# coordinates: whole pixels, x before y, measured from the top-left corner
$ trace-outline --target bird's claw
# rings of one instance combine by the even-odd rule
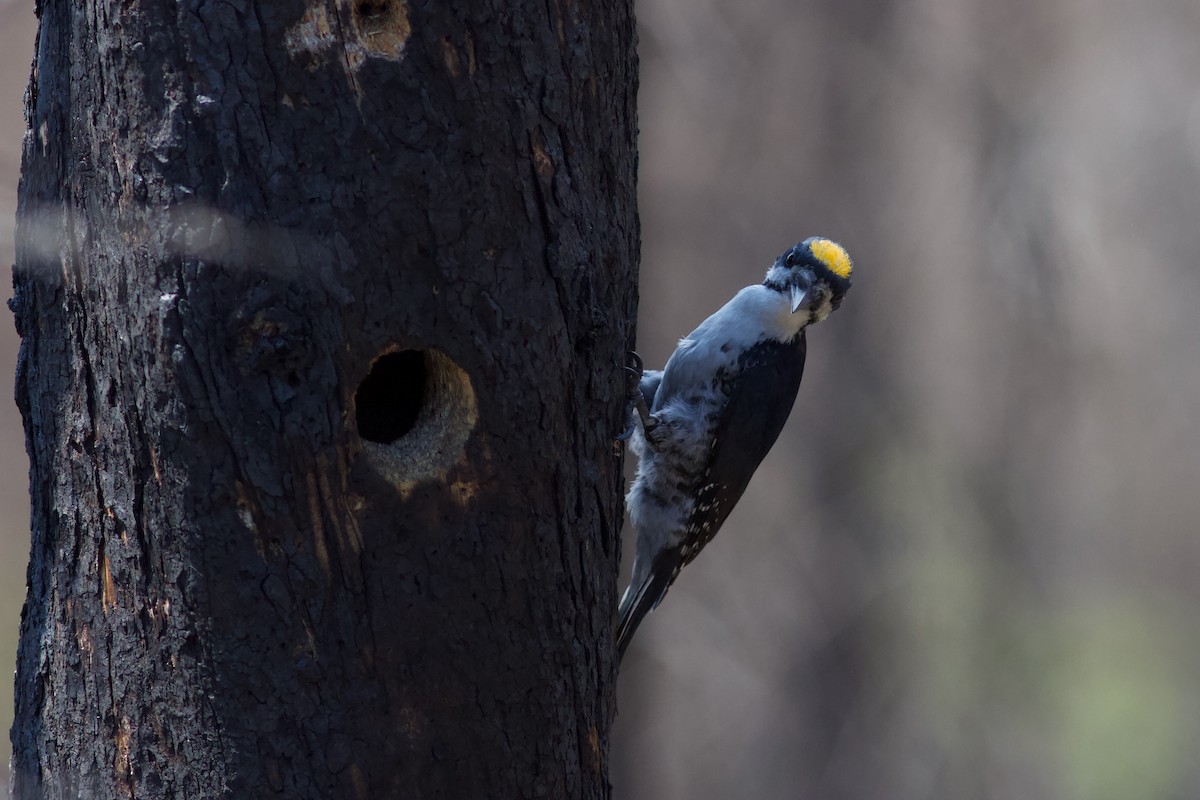
[[[660,421],[652,414],[646,413],[641,418],[644,437],[649,445],[653,448],[657,448],[663,439],[662,432],[659,430],[660,426]],[[645,404],[641,404],[643,408]]]
[[[640,381],[644,371],[644,365],[643,361],[638,353],[634,351],[628,351],[627,355],[633,362],[633,366],[624,368],[630,372],[636,374],[638,380]]]
[[[643,371],[643,361],[635,351],[630,351],[626,354],[633,361],[633,366],[622,367],[626,373],[627,386],[626,391],[628,400],[624,416],[628,423],[625,429],[615,437],[615,441],[622,442],[627,441],[634,432],[636,424],[633,419],[632,412],[635,406],[636,398],[641,395],[639,386]]]
[[[629,351],[628,355],[634,366],[625,366],[628,384],[627,391],[629,399],[625,416],[629,421],[627,427],[616,437],[616,441],[626,441],[631,437],[636,427],[636,423],[632,412],[636,410],[638,417],[641,421],[647,440],[651,442],[651,435],[660,423],[649,411],[640,387],[640,383],[644,374],[644,364],[640,356],[635,351]]]

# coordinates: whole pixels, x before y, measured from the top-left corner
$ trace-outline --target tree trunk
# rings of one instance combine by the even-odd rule
[[[406,4],[398,0],[41,2],[38,50],[28,98],[14,309],[23,341],[17,385],[31,459],[32,549],[17,676],[13,785],[16,798],[403,797],[604,797],[615,672],[611,632],[621,519],[621,462],[612,445],[624,402],[620,363],[633,338],[638,237],[635,202],[636,60],[631,2]]]

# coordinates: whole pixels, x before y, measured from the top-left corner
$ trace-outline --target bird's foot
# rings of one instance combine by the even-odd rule
[[[627,377],[627,394],[629,399],[625,416],[628,421],[627,427],[616,437],[617,441],[626,441],[631,437],[640,419],[646,440],[654,447],[662,437],[654,434],[659,425],[659,421],[649,410],[640,386],[644,373],[644,366],[641,358],[635,351],[629,351],[629,356],[634,365],[624,367]],[[633,411],[637,411],[637,418],[634,417]]]
[[[628,355],[634,365],[624,367],[627,384],[626,391],[628,400],[624,417],[628,420],[627,426],[620,434],[615,437],[617,441],[626,441],[631,437],[637,424],[632,413],[636,410],[645,431],[658,424],[649,413],[640,389],[640,384],[644,371],[644,366],[641,358],[635,351],[629,351]]]

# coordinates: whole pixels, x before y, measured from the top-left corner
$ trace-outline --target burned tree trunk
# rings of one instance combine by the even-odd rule
[[[614,676],[612,633],[622,476],[611,438],[621,427],[623,354],[632,340],[638,237],[635,197],[636,62],[631,2],[407,4],[401,0],[43,3],[25,139],[14,310],[23,341],[17,385],[31,461],[32,547],[18,667],[12,786],[17,797],[605,797]]]

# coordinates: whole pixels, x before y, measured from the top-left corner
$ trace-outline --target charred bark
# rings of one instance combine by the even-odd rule
[[[44,3],[28,103],[13,311],[23,340],[17,384],[31,461],[32,545],[17,676],[12,789],[18,798],[69,797],[605,797],[614,677],[611,631],[621,518],[621,463],[611,447],[623,406],[620,365],[633,337],[638,239],[635,199],[636,61],[631,3],[404,3],[399,0]]]

